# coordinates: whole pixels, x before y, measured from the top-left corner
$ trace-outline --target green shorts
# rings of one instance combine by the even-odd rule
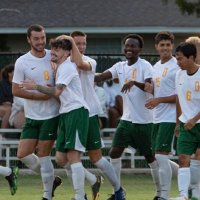
[[[200,148],[200,125],[199,123],[194,126],[191,130],[187,130],[187,132],[184,128],[184,124],[182,123],[180,123],[179,128],[179,134],[177,142],[177,151],[178,155],[180,154],[191,155],[196,152],[197,148]]]
[[[161,123],[153,124],[152,129],[151,136],[152,150],[153,152],[158,151],[162,151],[171,152],[171,148],[174,132],[176,124],[174,123],[168,123],[163,122]]]
[[[89,118],[88,136],[87,140],[86,149],[88,150],[92,150],[101,149],[102,145],[101,142],[100,132],[99,123],[99,119],[97,115],[94,116]]]
[[[129,145],[133,147],[134,148],[139,150],[141,155],[150,155],[152,154],[151,147],[151,130],[152,124],[138,124],[127,121],[121,120],[120,121],[117,127],[116,133],[115,133],[112,145],[112,147],[121,147],[125,148],[129,146]]]
[[[57,132],[59,119],[59,116],[53,118],[45,120],[35,120],[27,118],[26,119],[22,129],[22,133],[20,139],[30,139],[47,140],[56,140],[57,136]]]
[[[83,108],[76,109],[71,111],[67,113],[61,114],[60,117],[58,132],[58,135],[56,143],[56,150],[61,152],[65,152],[70,149],[71,150],[75,150],[79,151],[84,152],[86,147],[88,130],[89,116],[88,110],[82,107]]]

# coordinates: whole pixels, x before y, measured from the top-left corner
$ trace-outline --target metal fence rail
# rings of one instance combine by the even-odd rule
[[[9,134],[9,137],[13,134],[13,136],[17,134],[21,133],[21,129],[12,129],[8,128],[10,129],[0,129],[0,133],[1,137],[3,134],[3,138],[0,141],[0,160],[5,162],[5,165],[9,167],[11,165],[20,165],[20,168],[24,169],[26,168],[18,159],[16,155],[17,149],[17,147],[19,143],[19,138],[7,138],[6,135]],[[137,152],[130,148],[126,148],[124,152],[122,158],[122,167],[125,169],[134,169],[143,170],[148,168],[148,166],[143,156],[141,156],[137,155]],[[111,146],[112,140],[112,135],[115,131],[117,129],[111,128],[106,128],[101,130],[101,134],[108,133],[108,131],[111,135],[111,136],[107,138],[103,138],[104,143],[106,147],[101,151],[103,151],[103,155],[108,159],[109,159],[108,152]],[[82,159],[83,163],[86,168],[94,169],[96,167],[89,161],[90,160],[86,152],[82,157]],[[55,147],[52,151],[51,157],[54,165],[56,169],[57,169],[61,168],[55,163]],[[171,159],[176,160],[177,160],[177,156],[171,156]]]

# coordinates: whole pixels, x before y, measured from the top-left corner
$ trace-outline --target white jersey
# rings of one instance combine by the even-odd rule
[[[179,70],[176,75],[176,90],[181,108],[182,112],[181,116],[179,118],[180,121],[184,123],[191,119],[195,116],[200,112],[200,69],[198,69],[198,70],[195,74],[191,75],[188,75],[186,70]],[[200,120],[198,120],[197,123],[200,123]]]
[[[165,97],[173,95],[175,95],[175,80],[176,72],[180,69],[175,58],[173,56],[169,61],[163,64],[159,61],[154,65],[153,70],[154,93],[155,98],[161,97]],[[167,122],[171,122],[175,123],[176,121],[176,104],[174,103],[161,103],[153,109],[153,121],[154,123]]]
[[[34,56],[29,52],[16,60],[14,73],[13,80],[14,83],[20,84],[25,80],[34,80],[37,84],[44,85],[54,85],[54,81],[53,72],[51,68],[50,61],[50,51],[46,50],[46,54],[43,58],[39,58]],[[25,117],[28,118],[36,120],[43,120],[52,118],[59,115],[59,104],[56,99],[52,97],[48,100],[37,100],[25,99],[24,105]],[[37,92],[35,93],[39,92],[35,90],[33,91],[30,92]]]
[[[56,84],[62,84],[66,86],[65,88],[59,97],[60,101],[60,108],[59,112],[62,113],[67,113],[71,111],[79,108],[84,107],[89,110],[87,104],[84,99],[79,76],[77,69],[77,66],[69,60],[65,60],[62,64],[58,66],[57,72],[56,75]]]
[[[88,105],[90,110],[89,116],[91,117],[95,115],[97,115],[103,113],[101,106],[101,105],[95,91],[94,86],[94,78],[96,70],[96,61],[93,59],[87,56],[84,56],[83,54],[83,60],[89,63],[90,63],[91,67],[91,71],[80,70],[79,68],[78,72],[79,70],[79,75],[81,82],[84,98]]]
[[[152,123],[152,111],[146,108],[145,104],[149,97],[149,94],[143,91],[134,85],[129,92],[123,94],[123,114],[121,118],[123,120],[130,121],[134,123],[144,124],[151,123]],[[130,66],[128,66],[127,61],[119,62],[112,66],[109,70],[112,74],[113,79],[114,78],[119,78],[119,82],[122,88],[125,83],[130,80],[134,80],[143,83],[145,83],[145,79],[152,78],[152,67],[150,63],[143,59],[139,58],[138,57],[138,61],[134,64]]]

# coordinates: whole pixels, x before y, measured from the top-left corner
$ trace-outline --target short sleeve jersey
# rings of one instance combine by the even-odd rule
[[[50,52],[49,50],[45,50],[46,52],[45,56],[41,58],[36,57],[31,54],[31,51],[17,59],[16,64],[15,62],[15,67],[13,79],[13,83],[21,84],[23,80],[34,80],[37,84],[44,85],[50,85],[54,86],[54,81],[53,72],[50,63]],[[43,120],[52,118],[58,115],[59,113],[59,104],[56,99],[52,97],[48,100],[35,100],[25,99],[24,105],[25,115],[28,118],[36,120]],[[35,90],[31,92],[39,92]]]
[[[88,105],[90,109],[90,111],[89,116],[91,117],[95,115],[97,115],[103,113],[101,106],[101,105],[95,91],[94,86],[94,78],[96,70],[96,61],[93,59],[87,56],[84,56],[83,54],[83,60],[89,63],[90,63],[91,67],[91,71],[81,70],[79,68],[79,75],[81,82],[84,98]]]
[[[182,113],[180,117],[179,118],[180,121],[184,123],[191,119],[200,112],[200,69],[198,69],[198,70],[195,74],[191,75],[188,75],[186,70],[181,70],[177,71],[176,78],[176,90],[181,108]],[[200,120],[198,120],[197,123],[200,123]]]
[[[123,96],[123,114],[121,118],[123,120],[130,121],[134,123],[144,124],[151,123],[152,123],[152,111],[146,108],[145,105],[146,102],[149,98],[149,94],[143,91],[134,85],[130,90],[130,92],[124,93]],[[134,80],[145,84],[145,80],[149,78],[152,78],[152,67],[150,63],[144,59],[138,58],[137,62],[130,66],[127,63],[127,61],[118,62],[109,69],[108,70],[112,73],[112,77],[115,78],[119,78],[119,82],[121,87],[130,80]]]
[[[66,86],[65,88],[59,97],[60,99],[60,103],[61,103],[59,112],[62,113],[67,113],[71,111],[79,108],[84,107],[89,110],[88,106],[83,97],[83,93],[82,91],[81,84],[79,76],[77,69],[77,66],[68,59],[69,60],[66,60],[58,67],[56,75],[56,85],[59,84],[65,85]]]
[[[163,64],[159,61],[154,65],[153,70],[154,93],[155,98],[161,97],[165,97],[173,95],[175,95],[175,79],[176,73],[179,69],[176,59],[173,56],[169,61]],[[176,122],[176,104],[174,103],[161,103],[153,109],[153,121],[154,123],[167,122]]]

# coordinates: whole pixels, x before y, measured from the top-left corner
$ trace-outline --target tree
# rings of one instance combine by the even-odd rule
[[[175,0],[175,2],[178,6],[179,7],[181,12],[184,14],[193,15],[191,14],[196,14],[198,18],[199,16],[200,18],[200,0]],[[164,0],[167,2],[168,2],[168,0]]]

